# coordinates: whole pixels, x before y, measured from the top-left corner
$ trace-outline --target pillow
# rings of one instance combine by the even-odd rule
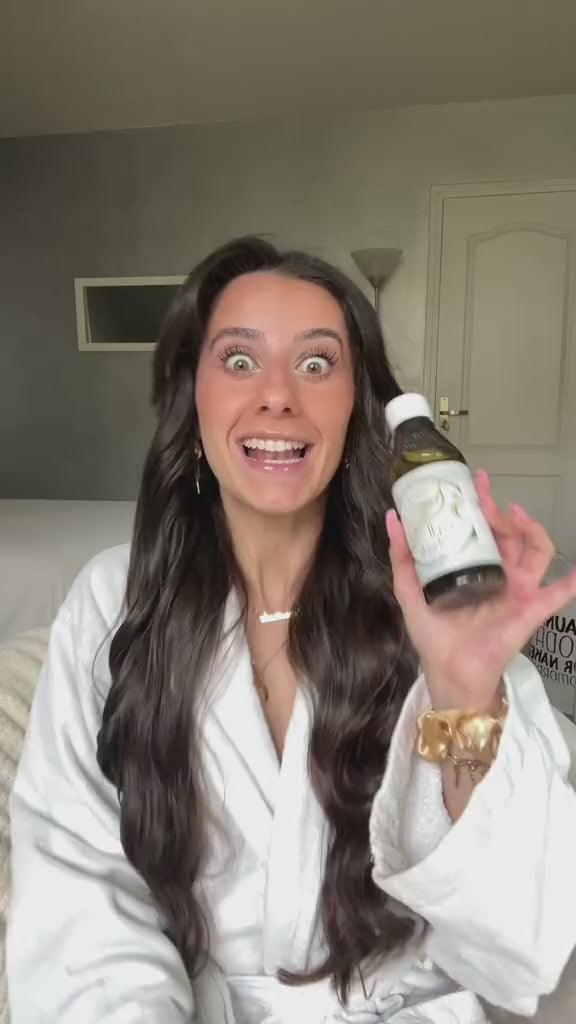
[[[2,643],[0,647],[0,949],[4,949],[9,887],[10,843],[8,800],[19,759],[30,707],[37,679],[47,650],[49,631],[47,627],[29,631]],[[0,965],[0,1024],[8,1024],[6,981],[3,965]]]
[[[73,581],[84,565],[98,552],[129,540],[132,534],[135,503],[130,501],[34,500],[0,499],[0,642],[30,629],[51,624]]]

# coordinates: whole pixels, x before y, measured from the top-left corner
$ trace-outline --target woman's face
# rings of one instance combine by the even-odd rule
[[[238,504],[264,514],[286,515],[297,512],[321,500],[341,461],[354,398],[353,370],[348,334],[340,305],[327,291],[315,284],[267,272],[246,274],[231,282],[217,300],[208,324],[197,373],[196,399],[203,452],[218,480],[226,508]]]

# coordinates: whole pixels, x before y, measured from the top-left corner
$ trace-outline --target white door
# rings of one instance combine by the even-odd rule
[[[434,189],[428,304],[427,389],[435,404],[438,425],[441,398],[447,398],[450,410],[467,410],[467,414],[448,418],[449,437],[464,453],[472,467],[488,470],[498,502],[517,501],[546,526],[562,553],[576,559],[576,183],[549,183]]]

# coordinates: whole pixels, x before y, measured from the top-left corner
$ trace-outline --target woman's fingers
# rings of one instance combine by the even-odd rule
[[[576,596],[576,569],[563,580],[541,589],[540,585],[554,555],[554,546],[545,529],[518,505],[511,505],[509,514],[502,513],[493,499],[488,478],[483,471],[476,476],[476,485],[482,510],[495,536],[509,579],[508,601],[513,604],[525,627],[535,628]],[[390,543],[390,556],[394,579],[394,590],[405,616],[409,630],[424,624],[423,616],[433,616],[433,611],[426,603],[403,527],[395,511],[389,510],[386,520]]]
[[[536,583],[540,584],[546,573],[551,563],[555,553],[555,546],[545,529],[539,522],[533,519],[518,504],[511,504],[512,515],[524,542],[524,553],[519,567]]]
[[[513,568],[521,571],[523,576],[536,584],[540,584],[549,567],[555,552],[554,544],[541,524],[532,518],[517,504],[510,504],[510,514],[506,515],[500,511],[492,496],[488,476],[484,471],[479,471],[476,478],[476,484],[483,512],[495,536],[505,564],[505,568]]]
[[[496,503],[492,495],[488,476],[485,471],[481,470],[476,475],[475,482],[482,512],[495,537],[504,565],[505,569],[514,569],[521,563],[524,551],[524,539],[511,516],[503,513]]]

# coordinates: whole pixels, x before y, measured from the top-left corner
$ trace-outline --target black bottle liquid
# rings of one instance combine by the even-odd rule
[[[505,576],[499,552],[492,533],[481,511],[471,474],[460,451],[436,429],[430,407],[424,395],[404,394],[391,401],[386,408],[387,424],[394,434],[392,472],[392,493],[427,601],[449,607],[477,604],[496,595],[505,586]]]

